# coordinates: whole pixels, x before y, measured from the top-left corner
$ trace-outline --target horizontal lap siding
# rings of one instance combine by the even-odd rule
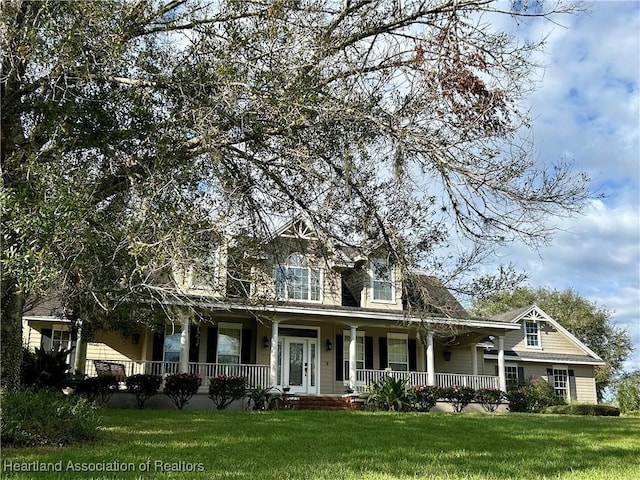
[[[541,323],[540,339],[542,350],[536,349],[531,351],[542,351],[548,353],[556,353],[584,355],[586,353],[562,333],[554,329],[549,324]],[[524,330],[521,326],[520,330],[508,332],[505,336],[505,350],[527,351],[524,335]]]

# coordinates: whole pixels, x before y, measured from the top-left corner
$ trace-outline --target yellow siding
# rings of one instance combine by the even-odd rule
[[[505,350],[524,351],[530,350],[533,351],[541,351],[547,353],[556,353],[584,355],[586,353],[562,333],[556,330],[549,324],[545,322],[541,322],[540,327],[540,338],[541,348],[527,348],[525,339],[524,326],[521,326],[520,330],[510,331],[505,335]]]

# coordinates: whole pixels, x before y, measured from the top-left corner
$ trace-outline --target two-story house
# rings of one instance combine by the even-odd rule
[[[487,319],[471,317],[436,278],[416,274],[405,279],[384,254],[374,251],[366,257],[347,248],[328,248],[303,221],[295,221],[283,227],[269,242],[272,248],[252,252],[231,243],[215,249],[209,258],[175,267],[174,276],[179,295],[166,309],[169,317],[164,328],[154,331],[142,328],[126,337],[114,332],[100,332],[92,342],[77,345],[75,368],[90,375],[95,374],[95,361],[113,361],[123,365],[127,374],[191,372],[200,374],[206,389],[209,378],[222,374],[245,376],[250,386],[272,387],[300,395],[320,395],[356,392],[385,375],[407,376],[412,384],[506,389],[509,379],[541,374],[554,384],[558,393],[571,400],[595,401],[594,367],[604,364],[601,359],[536,307],[516,315]],[[45,306],[25,313],[27,339],[30,346],[72,344],[67,322]]]

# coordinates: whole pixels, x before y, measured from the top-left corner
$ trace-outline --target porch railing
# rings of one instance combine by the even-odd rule
[[[356,371],[356,378],[357,390],[360,392],[364,391],[366,386],[379,381],[387,376],[398,379],[408,379],[408,384],[412,386],[428,384],[428,376],[427,372],[412,372],[381,370],[360,369]],[[435,373],[435,380],[436,386],[441,387],[461,386],[470,387],[476,389],[499,389],[499,380],[498,376],[478,375]]]
[[[231,376],[239,376],[247,378],[247,388],[254,388],[259,385],[264,387],[269,386],[270,370],[269,365],[237,364],[197,363],[188,363],[188,373],[199,374],[202,380],[202,387],[208,388],[210,378],[220,375]],[[126,376],[141,374],[168,375],[178,373],[180,370],[179,362],[149,361],[114,360],[113,363],[119,364],[123,365]],[[97,376],[94,361],[99,359],[87,359],[85,365],[85,374],[89,376]]]

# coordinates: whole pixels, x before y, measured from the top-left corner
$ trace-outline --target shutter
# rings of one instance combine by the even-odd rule
[[[416,339],[411,339],[411,337],[408,341],[408,349],[409,363],[408,367],[410,372],[414,372],[417,371],[417,346]]]
[[[519,384],[524,384],[525,380],[524,372],[524,368],[522,367],[517,367],[517,379]]]
[[[154,332],[153,338],[152,351],[152,361],[163,361],[164,339],[164,332]]]
[[[373,336],[364,336],[364,354],[365,356],[364,361],[364,365],[365,369],[373,369]]]
[[[343,371],[343,364],[344,360],[343,355],[343,335],[337,333],[335,341],[335,358],[336,366],[335,364],[336,376],[336,380],[341,382],[344,378]]]
[[[575,401],[577,400],[577,396],[576,383],[574,370],[568,370],[569,389],[570,401]]]
[[[498,366],[496,363],[495,368],[495,376],[499,376]]]
[[[200,327],[192,325],[189,330],[190,334],[189,343],[189,363],[195,363],[199,362],[199,354],[200,332]]]
[[[50,353],[52,348],[52,330],[51,328],[47,328],[45,329],[41,329],[41,349],[45,352]]]
[[[216,363],[217,358],[217,337],[218,331],[217,326],[209,326],[207,329],[207,342],[206,359],[206,363]]]
[[[388,367],[388,350],[387,337],[379,337],[379,351],[380,365],[380,369],[383,370]]]
[[[250,364],[252,357],[252,329],[242,329],[241,346],[241,353],[240,358],[242,364]]]

